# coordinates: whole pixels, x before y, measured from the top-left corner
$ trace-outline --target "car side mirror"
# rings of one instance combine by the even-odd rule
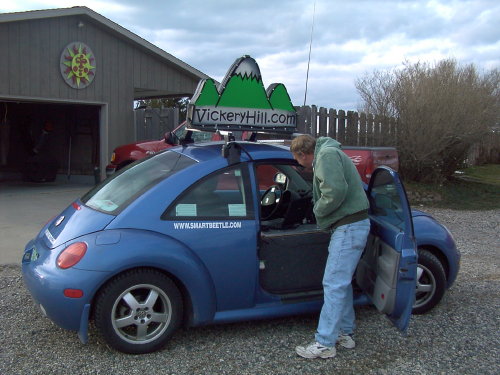
[[[280,172],[278,172],[274,177],[274,182],[278,184],[285,185],[287,181],[287,176],[284,174]]]
[[[164,135],[164,137],[165,143],[170,145],[174,146],[178,144],[178,137],[172,132],[166,132]]]

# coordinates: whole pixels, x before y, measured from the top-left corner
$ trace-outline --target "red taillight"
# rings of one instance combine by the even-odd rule
[[[81,208],[81,206],[75,202],[73,202],[72,205],[75,210],[80,210]]]
[[[65,269],[69,268],[75,265],[82,259],[86,252],[87,248],[87,244],[83,242],[78,242],[72,244],[60,253],[57,259],[57,264],[60,268]]]
[[[69,298],[81,298],[83,295],[83,291],[78,289],[69,289],[69,288],[64,290],[64,296],[65,296]]]

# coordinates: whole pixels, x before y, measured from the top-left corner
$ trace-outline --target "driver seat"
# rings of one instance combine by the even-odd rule
[[[307,196],[292,199],[289,203],[281,226],[284,229],[296,226],[302,224],[308,213],[310,207],[311,201],[311,197]]]
[[[281,199],[287,199],[287,209],[282,217],[265,221],[262,221],[263,230],[272,229],[289,229],[299,226],[307,218],[311,207],[311,196],[300,196],[297,194],[290,191],[286,191],[283,193],[288,193],[286,197],[284,195]]]

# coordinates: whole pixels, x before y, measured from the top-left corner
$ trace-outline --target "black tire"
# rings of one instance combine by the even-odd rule
[[[175,284],[165,275],[153,269],[135,269],[122,274],[113,279],[103,287],[96,297],[94,314],[95,324],[99,333],[109,346],[121,352],[132,354],[140,354],[152,352],[162,348],[181,323],[183,311],[182,296]]]
[[[437,257],[429,251],[425,249],[418,249],[418,256],[417,280],[416,291],[416,299],[412,310],[413,314],[423,314],[427,312],[437,305],[441,301],[446,289],[446,275],[443,266]]]

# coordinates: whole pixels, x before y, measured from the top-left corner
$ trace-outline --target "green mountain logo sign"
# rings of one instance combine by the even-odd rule
[[[243,56],[235,61],[228,71],[222,82],[218,86],[213,79],[205,79],[200,82],[188,106],[188,127],[196,129],[212,131],[221,130],[239,131],[237,130],[276,132],[291,132],[295,130],[297,116],[285,86],[280,83],[271,84],[266,91],[264,87],[259,67],[254,59],[249,56]]]

